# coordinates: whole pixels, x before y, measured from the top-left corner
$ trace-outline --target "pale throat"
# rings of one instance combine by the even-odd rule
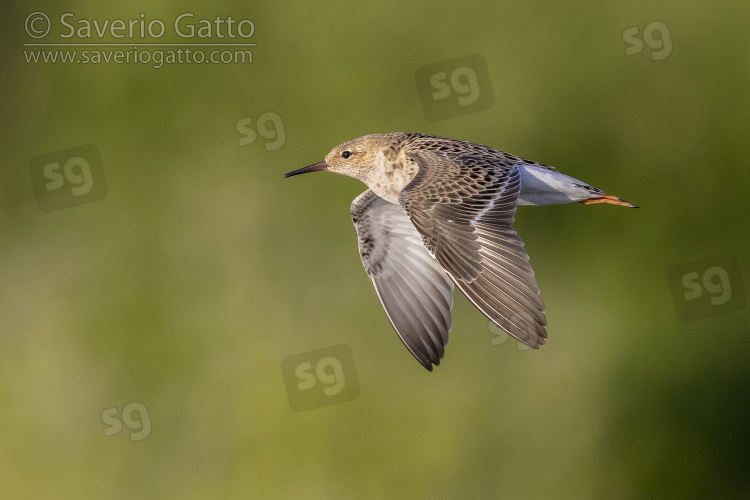
[[[365,182],[372,191],[380,197],[394,204],[399,204],[398,196],[405,186],[409,184],[416,174],[418,170],[418,165],[412,160],[406,157],[403,152],[397,155],[387,155],[380,151],[375,158],[374,167],[369,173]]]

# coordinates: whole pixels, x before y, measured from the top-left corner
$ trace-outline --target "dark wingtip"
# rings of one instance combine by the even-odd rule
[[[423,367],[430,372],[432,372],[434,366],[439,366],[440,362],[438,360],[433,367],[433,362],[429,361],[430,360],[424,361],[418,358],[418,360]]]

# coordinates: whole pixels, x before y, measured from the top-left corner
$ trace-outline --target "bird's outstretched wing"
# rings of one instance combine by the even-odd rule
[[[426,250],[419,235],[411,221],[400,206],[384,200],[368,189],[354,200],[351,207],[351,213],[358,239],[361,259],[389,319],[404,344],[423,366],[431,371],[433,365],[439,365],[444,353],[452,323],[451,316],[453,283]]]
[[[399,201],[422,237],[425,247],[471,302],[494,323],[523,343],[534,348],[544,344],[547,337],[545,311],[524,244],[512,227],[521,182],[519,168],[497,151],[467,143],[444,145],[429,137],[424,145],[416,145],[407,155],[420,166],[417,175],[400,193]]]

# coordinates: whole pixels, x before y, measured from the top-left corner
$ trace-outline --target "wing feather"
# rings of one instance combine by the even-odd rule
[[[512,226],[521,185],[521,172],[512,159],[490,148],[464,143],[447,153],[440,149],[438,138],[430,138],[423,144],[413,143],[411,157],[419,166],[416,176],[399,194],[399,201],[420,235],[427,250],[473,304],[494,323],[528,346],[536,348],[544,344],[547,337],[545,311],[524,244]]]
[[[419,234],[401,207],[384,200],[368,189],[353,201],[351,211],[359,243],[360,256],[388,318],[404,344],[419,362],[430,371],[434,365],[439,365],[444,353],[452,323],[451,317],[453,282],[424,247]]]

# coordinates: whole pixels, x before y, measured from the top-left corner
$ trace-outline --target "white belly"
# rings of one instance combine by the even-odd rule
[[[576,179],[560,173],[529,165],[518,165],[521,172],[521,188],[517,205],[547,205],[569,203],[584,200],[592,197],[592,192],[586,184]]]

